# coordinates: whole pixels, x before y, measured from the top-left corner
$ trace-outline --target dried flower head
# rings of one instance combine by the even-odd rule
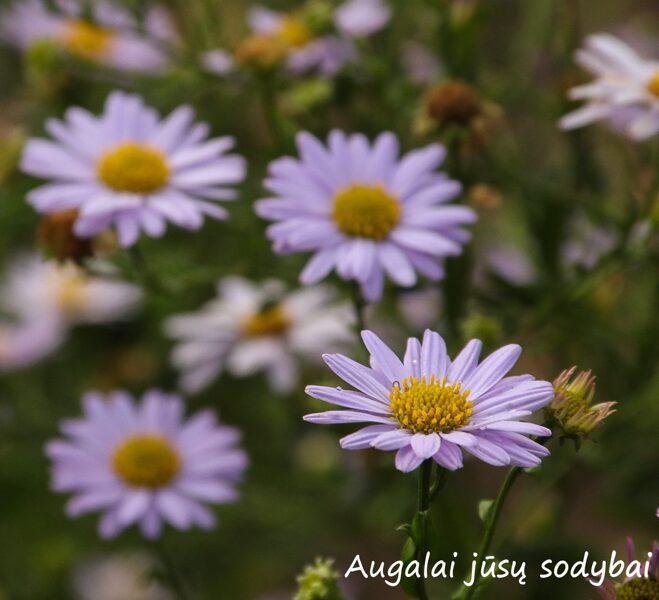
[[[590,370],[582,371],[575,375],[578,367],[574,366],[564,371],[554,381],[555,398],[546,409],[550,421],[564,431],[567,436],[586,437],[605,419],[614,412],[615,402],[607,402],[592,405],[595,394],[595,378]]]
[[[428,114],[433,119],[441,126],[452,125],[467,126],[482,113],[483,102],[477,90],[468,84],[457,80],[438,84],[429,91],[425,100],[425,107]]]
[[[91,238],[80,238],[74,234],[74,225],[79,215],[78,209],[69,209],[45,215],[37,230],[37,243],[49,257],[59,260],[71,259],[77,261],[91,256],[93,252],[93,244]]]
[[[237,63],[246,67],[258,69],[271,69],[281,64],[287,55],[288,51],[285,45],[276,36],[256,34],[249,37],[240,42],[236,47],[234,51],[234,57]]]

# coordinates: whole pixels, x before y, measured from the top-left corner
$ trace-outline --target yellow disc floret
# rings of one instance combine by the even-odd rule
[[[65,26],[63,38],[64,47],[71,53],[89,59],[96,59],[104,54],[112,41],[113,35],[111,31],[79,19],[71,19]]]
[[[646,87],[649,92],[653,95],[659,99],[659,71],[656,71],[648,82]]]
[[[393,416],[402,428],[421,433],[446,432],[460,428],[468,423],[473,411],[473,404],[468,400],[469,390],[461,390],[462,383],[447,384],[446,377],[439,379],[432,375],[429,379],[424,376],[420,378],[416,377],[405,378],[401,383],[396,382],[392,388],[389,395]]]
[[[110,150],[103,155],[97,165],[98,176],[103,183],[115,191],[142,194],[152,193],[163,187],[169,180],[170,170],[165,156],[161,151],[148,145],[131,142],[126,142]]]
[[[659,583],[657,580],[648,578],[636,578],[623,583],[616,591],[616,600],[659,600]]]
[[[396,198],[388,193],[380,186],[368,186],[355,184],[339,192],[334,199],[332,216],[339,229],[347,235],[367,238],[375,240],[384,240],[392,229],[400,220],[400,206]]]
[[[277,32],[277,37],[287,46],[295,48],[299,48],[308,44],[311,40],[312,36],[304,22],[297,18],[288,16],[283,18]]]
[[[165,486],[175,478],[180,468],[180,459],[178,453],[164,437],[157,435],[139,435],[129,438],[118,447],[113,456],[112,463],[115,473],[123,480],[130,485],[155,489]]]
[[[243,323],[242,328],[243,333],[249,337],[274,336],[284,333],[290,327],[290,320],[288,316],[281,306],[273,306],[251,316]]]

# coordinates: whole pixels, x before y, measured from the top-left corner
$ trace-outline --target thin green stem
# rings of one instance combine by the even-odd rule
[[[142,278],[146,287],[156,294],[166,294],[167,290],[156,274],[151,269],[146,258],[138,245],[136,244],[129,248],[129,253],[137,271]]]
[[[366,329],[365,315],[366,303],[362,295],[359,284],[354,280],[351,284],[351,297],[355,312],[357,332],[359,333]]]
[[[418,512],[424,512],[429,509],[431,496],[430,492],[430,488],[433,460],[427,459],[421,465],[419,472],[418,503]],[[428,596],[423,577],[419,577],[417,587],[419,600],[428,600]],[[421,546],[417,548],[416,557],[421,562],[427,550],[427,540],[424,535],[424,542]]]
[[[190,597],[188,593],[185,585],[171,557],[160,540],[154,542],[153,546],[159,560],[167,584],[175,596],[177,600],[189,600]]]
[[[509,471],[501,487],[494,503],[491,507],[488,515],[483,536],[476,560],[475,574],[475,579],[471,587],[463,586],[460,596],[456,596],[461,600],[470,600],[476,592],[481,579],[480,573],[483,561],[490,548],[496,528],[498,523],[502,508],[515,481],[522,471],[521,467],[513,467]]]
[[[278,110],[274,74],[268,73],[258,74],[256,83],[259,89],[260,96],[263,112],[272,142],[278,154],[283,154],[288,150],[289,142],[284,123]]]

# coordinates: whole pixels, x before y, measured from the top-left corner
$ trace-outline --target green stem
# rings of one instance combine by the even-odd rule
[[[179,572],[176,568],[174,563],[161,541],[155,541],[153,545],[163,571],[167,583],[177,600],[189,600],[189,596]]]
[[[366,329],[365,315],[366,303],[362,295],[359,284],[354,280],[351,284],[351,298],[355,310],[357,333],[359,334]]]
[[[138,272],[142,278],[146,287],[156,294],[166,294],[167,290],[156,274],[151,269],[143,253],[137,244],[135,244],[129,248],[129,253]]]
[[[257,83],[259,90],[263,112],[268,128],[273,145],[278,154],[283,154],[287,152],[289,144],[285,126],[279,113],[277,107],[277,102],[274,75],[269,73],[265,73],[257,76]]]
[[[418,512],[426,512],[429,508],[431,495],[430,486],[433,460],[427,459],[421,465],[419,472],[418,505]],[[419,600],[428,600],[428,596],[423,577],[418,578],[418,596]],[[424,543],[422,547],[418,547],[416,556],[419,561],[422,561],[426,551],[428,550],[427,545],[427,539],[424,539]]]
[[[482,540],[480,546],[476,560],[475,577],[473,584],[469,587],[463,584],[460,590],[453,598],[457,600],[470,600],[476,592],[481,580],[480,572],[484,558],[489,551],[502,509],[511,488],[517,478],[522,471],[521,467],[513,467],[509,471],[500,489],[496,499],[489,511]]]

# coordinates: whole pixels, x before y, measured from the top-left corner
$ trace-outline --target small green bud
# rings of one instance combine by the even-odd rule
[[[293,600],[344,600],[338,586],[337,582],[339,575],[333,568],[334,561],[330,559],[317,558],[313,564],[305,567],[301,575],[297,576],[298,590]]]

